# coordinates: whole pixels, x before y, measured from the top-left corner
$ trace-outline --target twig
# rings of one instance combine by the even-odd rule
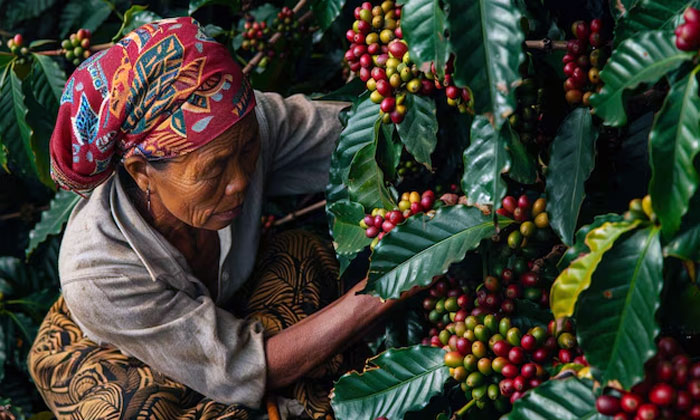
[[[26,211],[18,211],[20,212],[16,212],[3,215],[0,216],[0,221],[4,221],[16,218],[20,218],[21,217],[27,213]],[[49,209],[49,205],[45,205],[47,206],[38,207],[31,210],[32,213],[44,211]]]
[[[545,256],[534,261],[532,271],[537,273],[549,262],[553,260],[558,261],[561,257],[566,251],[568,249],[566,245],[558,244],[553,246],[552,250]]]
[[[279,226],[295,220],[303,215],[307,214],[324,207],[326,204],[326,200],[322,200],[309,206],[288,214],[282,218],[277,220],[273,224],[273,226]]]
[[[567,50],[567,41],[553,40],[546,38],[541,40],[529,40],[525,41],[526,46],[528,49],[551,50]]]
[[[253,57],[243,69],[243,73],[246,74],[250,73],[253,69],[265,56],[265,52],[260,51]],[[282,32],[277,32],[269,39],[268,44],[273,45],[282,38]],[[308,11],[297,21],[300,23],[305,23],[306,21],[310,20],[313,15],[312,11]],[[300,0],[300,2],[295,6],[294,10],[297,10],[297,6],[302,3],[306,4],[306,0]]]

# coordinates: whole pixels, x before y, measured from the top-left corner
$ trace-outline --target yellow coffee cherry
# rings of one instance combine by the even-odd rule
[[[548,227],[549,225],[548,213],[546,212],[542,212],[535,217],[534,222],[537,227],[542,229]]]
[[[421,201],[421,197],[419,193],[416,191],[414,191],[410,193],[409,200],[412,203],[416,203]]]

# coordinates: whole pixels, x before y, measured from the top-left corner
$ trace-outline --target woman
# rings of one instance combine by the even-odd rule
[[[254,418],[267,390],[289,389],[310,417],[322,418],[330,413],[326,386],[310,378],[327,378],[338,370],[336,354],[393,305],[356,292],[364,286],[362,282],[338,299],[337,269],[330,263],[334,256],[311,234],[283,234],[261,254],[254,273],[263,196],[321,191],[326,181],[330,156],[340,129],[336,116],[343,104],[313,103],[298,95],[285,99],[275,94],[254,93],[224,47],[208,37],[190,17],[149,23],[131,33],[113,47],[84,62],[68,80],[61,101],[56,128],[51,139],[52,176],[60,186],[91,195],[76,206],[66,228],[58,261],[63,295],[47,315],[29,356],[30,371],[46,402],[58,418]]]

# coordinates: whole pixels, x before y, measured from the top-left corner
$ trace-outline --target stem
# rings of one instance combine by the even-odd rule
[[[279,226],[285,224],[294,220],[304,215],[324,207],[326,204],[326,200],[322,200],[309,206],[288,214],[284,217],[278,220],[273,223],[274,226]]]
[[[101,0],[108,5],[113,12],[117,15],[119,19],[123,21],[124,19],[124,17],[122,13],[118,11],[116,7],[111,1],[107,0]]]
[[[526,47],[530,49],[549,50],[547,49],[556,50],[566,50],[567,41],[550,40],[546,38],[541,40],[529,40],[525,41]]]
[[[265,56],[265,52],[261,51],[256,54],[248,63],[243,69],[243,73],[247,74],[251,72],[263,58]],[[272,35],[268,42],[269,45],[274,45],[278,40],[282,38],[282,33],[278,32]],[[298,21],[299,23],[303,23],[311,19],[313,15],[311,11],[307,11]],[[300,3],[301,4],[305,4],[307,0],[301,0],[294,9],[296,11]]]
[[[454,413],[452,419],[454,419],[463,417],[476,402],[477,401],[476,399],[472,399],[466,404],[464,406]]]

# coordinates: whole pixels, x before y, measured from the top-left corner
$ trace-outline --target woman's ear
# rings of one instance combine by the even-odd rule
[[[147,188],[151,187],[151,192],[153,188],[150,175],[150,168],[146,160],[140,156],[131,156],[124,161],[124,167],[129,174],[141,190],[145,192]]]

